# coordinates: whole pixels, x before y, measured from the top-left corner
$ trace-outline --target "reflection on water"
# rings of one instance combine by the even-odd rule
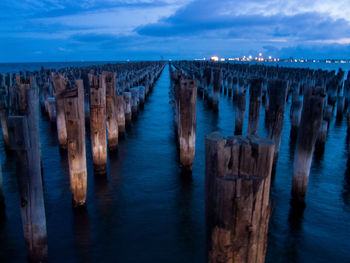
[[[85,207],[82,207],[78,209],[73,209],[73,230],[76,240],[76,246],[79,256],[80,261],[83,262],[92,262],[91,259],[92,246],[91,233],[90,223],[88,211]]]
[[[205,262],[206,255],[205,246],[204,168],[205,135],[217,130],[225,136],[232,136],[234,131],[235,109],[232,99],[222,93],[218,115],[209,109],[202,98],[198,98],[197,109],[197,131],[195,159],[192,174],[182,174],[178,164],[178,154],[174,137],[173,110],[169,102],[169,71],[166,67],[144,107],[127,131],[125,140],[120,140],[118,152],[109,152],[107,176],[94,176],[90,143],[87,125],[86,144],[88,176],[87,206],[85,210],[72,211],[67,153],[59,151],[56,129],[42,116],[40,124],[45,202],[46,208],[50,262]],[[274,208],[270,223],[266,262],[350,262],[350,177],[350,170],[347,165],[348,151],[348,142],[345,118],[336,122],[335,115],[329,126],[328,137],[324,149],[316,149],[311,170],[305,208],[297,209],[290,205],[290,196],[295,148],[295,139],[290,139],[290,100],[286,108],[278,163],[271,191]],[[6,205],[5,216],[0,222],[0,262],[25,262],[26,255],[22,230],[15,172],[14,156],[2,154],[1,159],[4,181],[4,192]],[[262,105],[260,113],[259,136],[267,136],[264,125],[265,111]],[[242,134],[247,134],[248,107]],[[0,150],[4,153],[3,143],[0,139]]]

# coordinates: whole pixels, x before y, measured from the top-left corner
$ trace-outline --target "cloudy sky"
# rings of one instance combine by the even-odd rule
[[[166,59],[190,59],[217,55],[221,57],[233,57],[247,55],[257,56],[260,51],[264,56],[318,58],[350,58],[350,0],[240,0],[118,0],[1,0],[0,5],[0,62],[117,60],[158,59],[162,56]]]

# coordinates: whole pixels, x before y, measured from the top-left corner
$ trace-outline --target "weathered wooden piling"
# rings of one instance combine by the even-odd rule
[[[116,94],[116,75],[115,73],[107,72],[103,72],[102,75],[102,85],[105,85],[106,91],[106,114],[107,130],[108,146],[109,150],[114,150],[117,148],[118,142],[118,132],[119,134],[118,127],[117,116],[116,99],[117,101]]]
[[[252,79],[250,84],[249,95],[249,101],[250,99],[249,106],[248,129],[248,134],[255,135],[257,135],[258,131],[259,120],[260,108],[261,104],[262,86],[263,79],[259,78],[261,79]]]
[[[242,81],[244,80],[242,78],[234,77],[233,84],[233,101],[236,101],[237,100],[237,96],[239,92],[241,85],[243,85]]]
[[[139,101],[139,89],[137,88],[132,88],[130,89],[131,93],[131,106],[132,114],[132,118],[136,118],[137,116]]]
[[[220,92],[222,85],[222,72],[219,70],[214,70],[213,75],[214,73],[213,83],[213,87],[211,97],[211,102],[214,112],[218,112],[219,110]]]
[[[25,103],[25,108],[19,105],[21,116],[9,116],[8,120],[9,138],[10,148],[16,151],[18,165],[16,174],[19,189],[21,212],[25,242],[26,242],[27,254],[30,261],[35,262],[41,262],[46,260],[47,256],[47,240],[46,221],[43,190],[41,168],[41,162],[39,124],[39,91],[32,78],[31,87],[26,89],[24,93]]]
[[[196,129],[196,117],[197,95],[197,81],[190,79],[181,79],[175,88],[176,114],[177,137],[178,135],[179,153],[180,165],[185,169],[192,170],[194,159],[195,151]]]
[[[106,85],[103,85],[103,75],[98,75],[100,76],[89,74],[90,90],[90,132],[94,169],[97,174],[102,174],[106,173],[107,159],[106,125]]]
[[[297,135],[300,122],[301,118],[302,105],[302,101],[300,100],[293,102],[293,107],[291,107],[291,134],[290,134],[292,138],[297,138]]]
[[[207,222],[207,240],[208,262],[263,263],[265,259],[269,219],[271,214],[271,206],[269,198],[272,165],[274,150],[274,143],[270,140],[250,135],[246,137],[240,136],[225,138],[221,137],[219,133],[212,133],[206,137],[205,154],[205,194]]]
[[[68,87],[62,92],[60,97],[64,99],[64,108],[67,132],[67,137],[68,155],[70,174],[71,187],[73,198],[73,206],[76,207],[85,205],[86,198],[87,182],[86,154],[85,139],[85,124],[84,117],[85,119],[84,106],[84,97],[83,80],[74,80],[74,87]]]
[[[287,92],[287,82],[282,80],[270,80],[268,83],[268,93],[269,97],[268,110],[266,118],[267,118],[267,123],[268,137],[273,140],[275,144],[274,163],[275,168],[277,163],[278,158],[283,125],[286,100]]]
[[[146,88],[144,86],[140,86],[138,87],[139,91],[139,103],[141,108],[143,109],[145,101],[146,95]]]
[[[56,115],[56,123],[58,138],[59,146],[62,150],[67,148],[67,133],[65,116],[64,105],[64,99],[59,95],[65,90],[67,83],[67,81],[62,75],[58,74],[52,73],[52,79],[55,92]]]
[[[328,105],[330,105],[334,107],[337,99],[338,87],[338,82],[336,78],[335,77],[328,83],[327,88],[327,92],[328,96],[327,97]]]
[[[323,110],[325,97],[324,90],[323,88],[318,87],[316,88],[306,88],[304,96],[303,107],[301,120],[299,128],[294,163],[292,194],[293,200],[299,203],[304,201],[306,193],[313,152],[315,144],[322,121]]]
[[[48,97],[45,101],[45,108],[49,118],[50,122],[56,122],[56,113],[55,98],[52,97]]]
[[[203,73],[203,95],[204,99],[208,101],[209,103],[209,89],[211,85],[213,77],[212,76],[212,69],[208,67],[205,67]]]
[[[9,148],[8,128],[7,123],[7,111],[3,103],[1,101],[0,103],[0,119],[2,132],[3,136],[4,144],[6,148]]]
[[[337,101],[337,119],[342,119],[344,111],[345,105],[345,97],[343,96],[338,96]]]
[[[321,149],[323,149],[325,145],[327,137],[328,129],[328,122],[324,120],[323,120],[321,124],[317,135],[316,146]]]
[[[227,90],[227,96],[230,98],[232,96],[233,80],[231,75],[230,74],[227,78],[227,88],[226,86]]]
[[[329,124],[333,116],[333,106],[329,105],[328,105],[324,106],[324,108],[323,119],[326,120]]]
[[[348,72],[348,76],[347,78],[344,82],[344,89],[345,105],[345,109],[347,109],[350,103],[350,75]]]
[[[1,162],[0,165],[0,220],[2,219],[5,213],[5,201],[3,193],[3,180],[2,171]],[[1,152],[0,154],[0,161],[1,159]]]
[[[298,83],[294,83],[291,85],[292,93],[292,105],[296,102],[300,100],[299,98],[300,88],[300,84]]]
[[[235,120],[235,128],[234,135],[242,135],[244,121],[244,117],[246,108],[246,92],[245,90],[241,90],[235,95],[236,101]]]
[[[132,102],[131,104],[132,99],[131,92],[123,92],[124,100],[124,107],[125,119],[126,125],[129,125],[131,123],[132,117]]]
[[[124,96],[122,95],[118,95],[116,98],[117,114],[118,130],[121,135],[123,135],[125,131],[126,124],[125,115],[125,107]]]

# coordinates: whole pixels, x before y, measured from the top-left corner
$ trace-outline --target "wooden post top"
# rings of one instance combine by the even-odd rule
[[[242,136],[231,136],[226,139],[217,132],[215,132],[206,136],[206,144],[215,145],[221,145],[220,147],[216,147],[217,152],[210,153],[217,157],[218,168],[220,172],[216,173],[218,177],[240,178],[257,177],[262,177],[264,178],[270,175],[272,167],[267,167],[266,159],[274,155],[274,141],[254,135]]]

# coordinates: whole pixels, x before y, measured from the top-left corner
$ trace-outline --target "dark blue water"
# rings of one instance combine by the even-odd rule
[[[197,130],[196,153],[192,177],[182,176],[178,167],[177,152],[175,143],[172,107],[169,103],[169,71],[166,67],[148,99],[143,110],[128,132],[125,140],[120,142],[118,154],[109,155],[108,175],[106,177],[94,176],[92,163],[90,142],[87,138],[88,182],[87,211],[74,212],[72,208],[67,156],[59,153],[56,130],[47,120],[41,118],[40,124],[44,175],[45,199],[48,233],[49,257],[50,262],[205,262],[204,168],[204,136],[213,131],[219,131],[226,136],[233,135],[235,108],[231,99],[222,94],[218,115],[209,109],[200,98],[197,104]],[[290,104],[287,104],[280,153],[276,175],[272,188],[272,199],[275,208],[270,222],[267,262],[350,262],[350,186],[345,179],[347,155],[346,146],[346,121],[336,122],[332,120],[324,153],[317,153],[313,161],[306,201],[307,205],[302,216],[290,215],[290,196],[292,173],[294,144],[289,140],[290,127],[289,116]],[[16,181],[14,156],[5,156],[3,148],[2,138],[0,142],[6,206],[6,219],[0,222],[0,262],[25,262],[26,256],[21,221]],[[264,121],[264,109],[261,108],[259,135],[266,136]],[[247,120],[243,132],[247,132]]]

